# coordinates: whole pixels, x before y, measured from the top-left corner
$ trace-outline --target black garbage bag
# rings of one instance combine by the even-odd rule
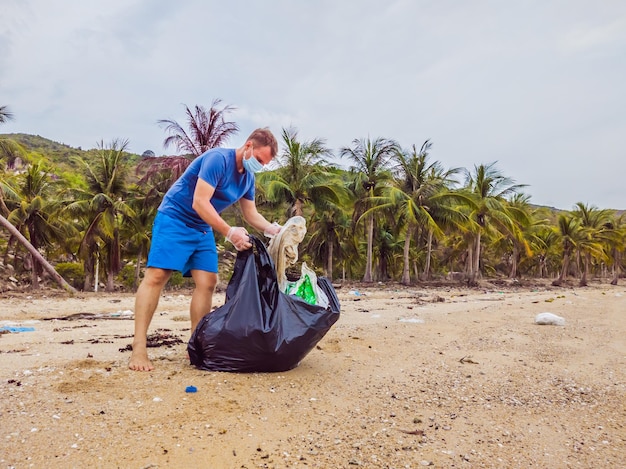
[[[277,372],[292,369],[312,350],[339,318],[339,302],[331,283],[323,277],[318,278],[318,284],[329,298],[330,305],[326,308],[310,304],[298,297],[284,294],[279,289],[273,262],[262,242],[254,236],[249,236],[254,248],[238,253],[232,277],[227,288],[225,304],[204,317],[199,323],[188,344],[188,350],[191,364],[202,369],[214,371],[249,372]]]

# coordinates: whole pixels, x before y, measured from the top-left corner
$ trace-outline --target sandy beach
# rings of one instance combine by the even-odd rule
[[[466,289],[454,286],[345,285],[337,291],[342,307],[341,318],[296,369],[287,372],[242,374],[202,371],[189,366],[187,355],[189,293],[164,293],[151,327],[154,372],[133,372],[127,368],[133,325],[134,295],[122,294],[2,293],[0,301],[0,365],[0,467],[17,468],[119,467],[124,468],[349,468],[483,468],[626,468],[626,285],[595,284],[586,288],[555,288],[545,284],[503,287],[487,283],[480,288]],[[565,326],[536,325],[535,315],[546,311],[565,318]],[[224,304],[222,292],[216,296],[216,305]],[[185,392],[192,385],[198,392]]]

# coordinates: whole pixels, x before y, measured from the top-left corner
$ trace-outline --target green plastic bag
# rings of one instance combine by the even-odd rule
[[[317,277],[314,271],[308,267],[306,263],[302,263],[301,276],[296,282],[287,282],[284,293],[298,296],[310,304],[324,307],[328,307],[329,301],[327,296],[317,284]]]
[[[300,297],[310,304],[317,305],[317,298],[310,277],[307,275],[305,275],[304,281],[300,283],[299,287],[295,293],[295,295]]]

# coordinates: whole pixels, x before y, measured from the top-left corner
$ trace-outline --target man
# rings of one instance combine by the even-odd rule
[[[152,371],[154,367],[147,354],[147,332],[158,303],[163,288],[175,270],[193,278],[195,286],[190,305],[191,332],[193,332],[203,316],[211,311],[213,293],[217,282],[218,260],[213,231],[220,233],[238,250],[246,250],[252,246],[245,228],[229,226],[220,214],[226,208],[238,201],[242,214],[248,224],[269,236],[279,233],[281,226],[269,222],[258,212],[254,201],[255,173],[274,158],[278,151],[277,141],[268,128],[254,130],[242,147],[235,149],[214,148],[197,157],[164,196],[153,225],[152,240],[145,276],[136,292],[134,339],[128,368],[137,371]]]

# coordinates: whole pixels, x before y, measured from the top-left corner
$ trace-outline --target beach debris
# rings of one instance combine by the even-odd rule
[[[459,361],[460,363],[465,364],[477,364],[479,363],[473,360],[471,355],[469,355],[462,357]]]
[[[565,326],[565,320],[564,318],[549,312],[543,312],[536,315],[535,320],[535,324],[540,325],[548,325]]]
[[[302,241],[306,233],[306,222],[304,218],[300,216],[294,216],[285,223],[278,234],[273,237],[269,242],[267,250],[274,263],[280,290],[284,292],[287,285],[286,268],[290,265],[294,265],[298,259],[298,246]]]
[[[164,329],[159,329],[152,334],[147,337],[147,347],[151,348],[154,347],[160,347],[165,346],[169,348],[175,345],[182,344],[184,343],[182,339],[170,333],[171,331]],[[132,351],[132,344],[128,344],[124,347],[119,349],[119,352]]]
[[[424,435],[424,431],[419,429],[413,430],[399,429],[399,431],[406,434],[423,436]]]
[[[7,326],[31,326],[40,323],[40,321],[38,320],[27,320],[19,321],[7,320],[3,320],[1,321],[0,322],[0,327]]]
[[[410,323],[423,324],[425,321],[423,319],[417,318],[401,318],[400,317],[399,322]]]
[[[550,303],[556,300],[556,299],[560,299],[565,298],[565,295],[559,295],[554,298],[548,298],[543,301]]]
[[[30,332],[35,331],[35,327],[14,326],[3,326],[1,327],[0,328],[0,334],[5,333],[11,333]]]
[[[64,320],[68,321],[81,320],[112,319],[118,320],[123,319],[133,319],[134,317],[133,311],[129,310],[120,310],[120,311],[108,313],[85,313],[87,312],[76,313],[66,316],[60,317],[56,317],[44,318],[44,320]]]
[[[197,388],[195,386],[191,385],[186,387],[185,390],[186,393],[195,393],[197,392]]]

